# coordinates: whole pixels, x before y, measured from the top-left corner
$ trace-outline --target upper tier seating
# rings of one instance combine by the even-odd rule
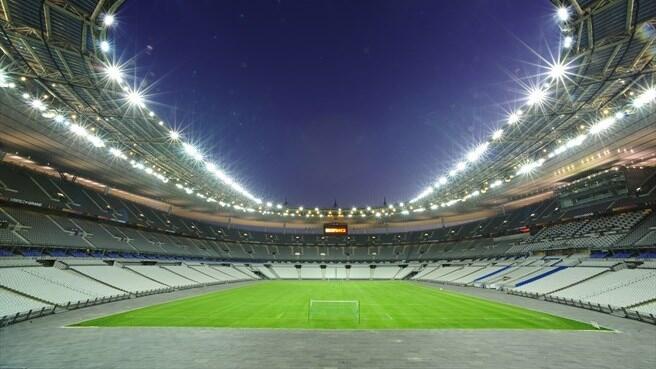
[[[622,239],[628,238],[633,227],[649,214],[649,211],[637,211],[574,221],[548,226],[542,229],[535,235],[521,243],[524,247],[521,251],[526,252],[543,249],[566,248],[611,248],[620,243]],[[518,245],[513,251],[519,251]]]
[[[14,220],[20,228],[18,232],[21,236],[34,244],[43,245],[49,245],[65,247],[89,248],[93,246],[82,239],[81,235],[75,235],[73,230],[65,228],[55,220],[65,220],[65,218],[43,215],[16,208],[5,207],[0,209],[0,212],[4,212],[6,216]]]
[[[241,229],[191,220],[117,197],[115,191],[99,192],[77,183],[70,177],[62,178],[31,172],[0,163],[0,196],[14,204],[0,204],[0,246],[12,249],[12,253],[34,256],[45,254],[56,256],[77,254],[118,255],[129,258],[144,256],[153,259],[164,257],[201,262],[220,262],[231,259],[243,262],[286,262],[290,261],[339,262],[363,262],[456,260],[526,254],[542,250],[579,248],[604,249],[656,246],[656,216],[651,210],[637,210],[600,216],[592,213],[610,211],[614,208],[646,207],[656,196],[650,195],[639,200],[627,198],[582,206],[567,210],[559,210],[559,199],[551,199],[478,221],[423,231],[374,234],[358,234],[327,239],[318,234],[304,232],[283,234]],[[520,237],[518,227],[527,226],[534,228],[545,222],[553,222],[532,236]],[[368,279],[355,270],[353,277]],[[324,278],[334,278],[334,274],[323,272]],[[23,201],[34,206],[19,205]],[[383,276],[375,273],[367,278]],[[463,279],[454,283],[470,283]],[[92,220],[100,215],[102,219]]]
[[[626,248],[636,245],[643,246],[656,245],[656,239],[653,238],[656,236],[656,226],[656,212],[652,212],[644,218],[635,228],[623,238],[617,242],[616,246]],[[651,232],[651,237],[646,235]]]

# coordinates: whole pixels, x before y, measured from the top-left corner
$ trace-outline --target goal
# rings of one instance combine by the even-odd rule
[[[360,304],[358,300],[315,300],[311,299],[309,302],[308,319],[310,321],[350,321],[360,323]]]

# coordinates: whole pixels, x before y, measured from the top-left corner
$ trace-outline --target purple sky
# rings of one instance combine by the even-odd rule
[[[184,136],[199,141],[226,170],[252,192],[265,199],[309,207],[331,206],[335,198],[342,207],[371,205],[409,200],[462,157],[466,151],[488,135],[500,122],[522,93],[512,78],[536,74],[537,59],[524,43],[544,54],[559,34],[553,18],[553,7],[548,0],[428,1],[308,1],[191,1],[129,0],[118,15],[118,24],[114,32],[119,57],[135,59],[137,76],[155,84],[151,106],[160,116],[184,129]]]

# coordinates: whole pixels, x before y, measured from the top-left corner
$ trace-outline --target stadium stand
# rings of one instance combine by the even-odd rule
[[[558,298],[582,301],[593,303],[598,303],[603,298],[597,298],[597,296],[607,295],[612,297],[611,291],[622,289],[630,285],[641,281],[654,282],[653,278],[656,277],[656,270],[650,269],[623,269],[615,271],[610,271],[602,274],[597,277],[553,293],[552,295]],[[620,299],[612,301],[612,305],[622,307],[629,306],[620,304]],[[642,298],[636,296],[637,301]],[[650,300],[647,296],[646,300]],[[639,301],[634,304],[641,303]]]
[[[273,265],[271,268],[277,277],[281,278],[282,279],[298,279],[299,277],[299,273],[297,268],[296,268],[292,265]]]
[[[420,266],[416,264],[412,264],[408,265],[405,266],[401,265],[400,264],[401,269],[398,272],[393,278],[399,280],[406,279],[412,275],[410,274],[416,273]]]
[[[344,265],[327,265],[325,272],[325,275],[326,279],[347,279],[347,270]]]
[[[400,267],[395,265],[393,266],[381,265],[377,265],[373,271],[373,279],[394,279],[400,271]]]
[[[241,230],[179,217],[107,194],[82,188],[77,184],[11,168],[1,176],[0,189],[3,194],[19,195],[31,205],[0,202],[0,268],[9,259],[2,286],[8,299],[19,292],[25,307],[17,310],[52,312],[55,305],[72,307],[115,299],[211,284],[261,279],[401,279],[409,277],[414,280],[498,289],[529,296],[540,296],[551,301],[586,307],[603,306],[604,311],[626,309],[626,316],[641,311],[646,314],[655,296],[649,290],[654,283],[648,261],[656,257],[656,218],[650,202],[614,200],[563,211],[558,200],[549,200],[486,219],[437,229],[384,234],[360,234],[327,240],[316,234],[280,234],[256,230]],[[45,267],[34,259],[43,257],[60,260],[63,268]],[[562,249],[579,256],[544,256],[549,252],[557,254]],[[640,260],[642,266],[636,269],[631,260]],[[415,261],[412,266],[402,267],[406,260]],[[102,260],[114,261],[114,266],[106,265]],[[277,262],[269,267],[262,263]],[[33,203],[48,204],[45,208]]]
[[[48,281],[85,294],[96,298],[105,299],[110,299],[128,295],[125,292],[105,285],[84,277],[70,270],[64,270],[54,267],[41,267],[37,268],[23,268],[24,271],[47,280]]]
[[[502,271],[503,271],[511,267],[509,265],[503,266],[499,266],[496,265],[492,266],[488,266],[482,269],[476,271],[463,277],[457,279],[453,281],[456,284],[466,285],[474,282],[489,276],[495,275]]]
[[[125,267],[147,278],[169,287],[180,288],[191,287],[199,283],[191,280],[170,271],[164,267],[156,266],[128,265]]]
[[[28,315],[32,312],[54,311],[54,306],[43,302],[32,299],[5,289],[0,288],[0,318],[3,323],[9,319],[16,319],[23,315]]]
[[[324,274],[322,270],[319,265],[318,265],[306,264],[308,265],[303,265],[300,270],[300,278],[305,279],[324,279]]]
[[[490,278],[483,280],[481,284],[485,287],[496,288],[502,288],[505,286],[512,286],[519,280],[527,278],[532,275],[536,274],[545,267],[539,266],[519,266],[511,268],[505,273],[498,275],[493,276]]]
[[[233,265],[233,268],[242,273],[246,275],[247,278],[255,279],[259,279],[259,277],[255,274],[253,272],[250,268],[244,265]]]
[[[656,301],[653,302],[637,306],[636,306],[631,310],[633,310],[641,314],[648,315],[652,316],[652,317],[656,316]]]
[[[225,273],[218,270],[214,267],[207,265],[190,265],[189,267],[194,270],[207,276],[218,281],[223,282],[234,281],[238,279],[233,276]]]
[[[187,265],[163,265],[162,267],[172,272],[196,283],[197,284],[211,284],[218,283],[219,280],[216,279]]]
[[[208,267],[218,270],[218,271],[227,275],[229,280],[236,281],[240,281],[252,279],[250,277],[241,272],[236,269],[231,265],[217,265],[213,264]]]
[[[91,278],[121,290],[139,295],[154,293],[170,290],[172,288],[126,269],[116,266],[100,266],[76,265],[71,268]]]
[[[482,270],[485,267],[481,265],[477,265],[473,266],[466,266],[450,273],[439,276],[433,279],[440,282],[449,282],[455,284],[462,284],[458,282],[461,278],[465,278],[473,274]]]
[[[352,280],[361,279],[371,279],[372,274],[372,270],[369,266],[369,265],[364,266],[360,265],[351,265],[351,267],[348,271],[348,278]]]
[[[43,277],[41,273],[35,272],[30,273],[28,268],[3,268],[0,277],[0,286],[51,304],[62,306],[78,305],[97,298],[95,295],[87,291],[83,291],[71,287],[70,284],[66,285],[58,283],[50,279]]]
[[[440,267],[436,268],[432,271],[423,275],[421,278],[423,280],[438,281],[442,279],[439,279],[447,275],[461,269],[461,267],[459,266],[443,266],[445,267]]]
[[[656,241],[656,233],[653,229],[654,216],[649,208],[592,216],[589,208],[584,212],[585,217],[577,219],[564,219],[562,213],[554,217],[557,202],[551,201],[518,209],[506,215],[441,229],[393,235],[354,235],[350,242],[366,244],[376,242],[376,246],[360,247],[339,245],[319,246],[326,241],[315,235],[274,237],[280,244],[266,245],[267,233],[249,230],[247,238],[231,230],[216,231],[217,226],[181,218],[122,199],[81,188],[76,184],[39,177],[39,182],[51,192],[63,193],[65,198],[75,198],[76,208],[80,213],[106,217],[107,208],[127,215],[118,222],[77,217],[72,218],[70,213],[56,213],[57,204],[46,213],[39,207],[20,208],[15,205],[0,207],[0,236],[4,245],[50,247],[81,250],[96,249],[154,255],[167,255],[266,261],[274,259],[313,261],[325,260],[346,261],[393,261],[401,259],[431,260],[525,254],[543,250],[571,248],[596,249],[643,247],[653,246]],[[23,184],[23,195],[27,201],[36,202],[43,199],[44,193],[28,175],[12,168],[4,177],[8,183]],[[536,232],[525,239],[517,241],[494,236],[506,234],[516,226],[535,227]],[[283,246],[286,238],[291,243],[303,240],[303,245]],[[547,227],[539,224],[542,219],[550,219]]]
[[[265,278],[270,279],[276,279],[279,277],[275,274],[274,274],[270,268],[264,265],[254,265],[253,268],[264,276]],[[327,277],[329,274],[327,271],[326,273]]]
[[[557,267],[552,269],[553,273],[545,274],[536,279],[531,279],[517,283],[513,291],[531,293],[539,295],[548,294],[575,284],[598,275],[607,271],[607,268],[581,267],[567,267],[563,269]]]

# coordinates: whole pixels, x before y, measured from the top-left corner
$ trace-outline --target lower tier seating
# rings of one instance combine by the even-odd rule
[[[183,277],[168,270],[163,267],[157,266],[128,266],[127,268],[147,278],[169,287],[180,288],[193,286],[199,283]]]
[[[608,270],[607,268],[583,267],[574,267],[555,271],[553,274],[550,274],[531,282],[513,288],[514,291],[533,293],[541,295],[550,293],[569,286],[602,273]]]
[[[0,273],[0,286],[51,304],[62,306],[73,304],[83,303],[90,300],[95,300],[97,296],[87,291],[72,288],[63,284],[58,283],[27,271],[29,268],[3,268]]]
[[[14,316],[18,314],[25,314],[34,311],[40,311],[43,309],[54,309],[53,305],[32,299],[5,289],[0,288],[0,318],[7,316]]]
[[[72,266],[73,269],[91,278],[121,290],[137,294],[167,290],[171,288],[163,284],[147,278],[127,269],[114,266],[88,266]]]

